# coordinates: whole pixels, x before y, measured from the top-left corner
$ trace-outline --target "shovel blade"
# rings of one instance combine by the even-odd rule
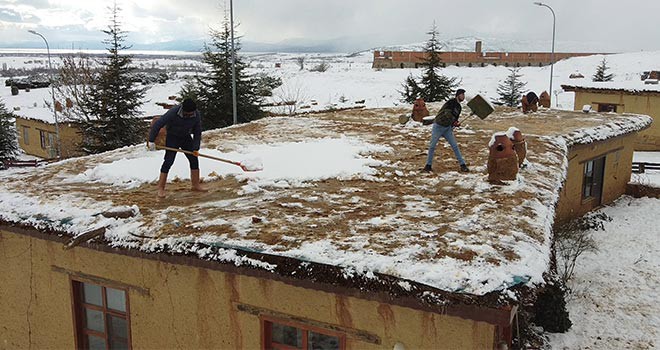
[[[478,116],[482,120],[489,116],[494,110],[494,107],[485,99],[481,95],[477,94],[475,97],[470,100],[467,104],[474,114]]]

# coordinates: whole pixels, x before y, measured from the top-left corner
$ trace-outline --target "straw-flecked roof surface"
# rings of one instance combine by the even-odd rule
[[[636,115],[592,114],[551,110],[526,115],[514,110],[498,110],[485,120],[469,118],[455,135],[472,172],[461,174],[450,147],[441,139],[437,150],[433,174],[422,173],[431,127],[416,123],[398,124],[397,117],[408,109],[375,109],[290,117],[268,118],[245,125],[204,133],[201,153],[236,154],[251,145],[253,152],[267,154],[276,146],[283,152],[301,147],[310,150],[303,158],[278,154],[278,159],[263,159],[264,172],[272,171],[267,179],[256,173],[212,171],[204,177],[209,193],[189,192],[189,181],[169,178],[167,198],[157,199],[155,182],[159,167],[139,168],[150,155],[139,145],[101,154],[69,160],[39,168],[0,173],[0,218],[5,221],[56,230],[74,236],[98,227],[106,227],[105,241],[112,246],[163,254],[187,252],[204,259],[275,271],[277,265],[238,254],[246,251],[338,266],[345,276],[383,274],[399,278],[404,289],[408,280],[446,291],[481,295],[521,283],[540,283],[549,261],[551,228],[555,206],[567,166],[566,156],[569,145],[597,141],[640,130],[650,124],[650,118]],[[488,144],[492,134],[511,127],[520,128],[528,143],[527,166],[519,172],[517,180],[498,185],[487,182]],[[355,171],[332,171],[344,165],[333,156],[344,150],[332,145],[354,145],[354,157],[362,161]],[[98,213],[131,210],[136,215],[126,218],[108,218]],[[303,164],[314,159],[320,165],[308,170]],[[210,161],[200,165],[208,170],[216,165]],[[182,155],[175,162],[188,166]],[[317,171],[307,177],[297,172]],[[138,180],[147,173],[148,182]],[[432,113],[440,106],[430,105]]]

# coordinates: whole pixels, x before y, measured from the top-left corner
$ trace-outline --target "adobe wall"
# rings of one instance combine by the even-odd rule
[[[11,229],[0,230],[0,264],[3,268],[0,295],[0,348],[75,349],[71,286],[70,278],[104,280],[108,286],[128,287],[132,345],[133,349],[199,348],[260,349],[262,345],[260,317],[256,311],[292,316],[355,331],[347,337],[347,349],[392,349],[397,342],[403,343],[406,349],[493,349],[495,325],[352,297],[299,287],[277,281],[101,251],[83,247],[63,250],[63,243]]]
[[[16,126],[18,137],[19,146],[28,154],[43,158],[54,158],[55,154],[54,147],[56,147],[56,129],[54,124],[47,123],[37,120],[21,118],[16,118]],[[61,144],[61,152],[63,158],[67,158],[81,155],[82,153],[79,149],[79,145],[82,139],[79,129],[72,124],[68,123],[59,123],[59,128]],[[45,131],[53,135],[53,151],[48,147],[45,149],[41,147],[40,135],[40,131]],[[28,136],[27,143],[24,137],[24,127],[27,127]]]
[[[532,66],[541,66],[550,65],[553,60],[552,53],[540,52],[467,52],[439,52],[441,64],[445,66],[458,66],[481,67],[491,65],[500,65],[509,67]],[[418,68],[423,63],[426,56],[426,52],[402,51],[381,51],[375,50],[372,68]],[[594,53],[554,53],[554,62],[567,58],[594,55]]]
[[[582,200],[582,190],[584,174],[584,166],[585,162],[602,156],[606,156],[602,195],[602,205],[610,203],[626,193],[627,184],[630,180],[632,170],[631,168],[634,142],[637,137],[637,133],[630,134],[587,145],[577,145],[570,148],[568,156],[569,161],[566,180],[560,194],[560,198],[556,209],[555,222],[563,222],[583,215],[599,205],[592,199]]]
[[[582,110],[584,105],[591,105],[593,110],[598,110],[598,104],[617,104],[617,113],[633,113],[651,116],[654,120],[653,124],[647,129],[640,132],[640,136],[636,141],[635,150],[644,151],[660,151],[660,94],[628,94],[623,92],[597,92],[575,91],[575,102],[574,106],[575,110]]]

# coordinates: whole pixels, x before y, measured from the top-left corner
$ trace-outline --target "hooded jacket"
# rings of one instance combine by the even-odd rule
[[[166,127],[168,138],[171,136],[180,137],[190,137],[191,133],[193,136],[193,150],[199,150],[201,142],[201,114],[197,109],[191,117],[184,117],[180,111],[183,106],[179,105],[172,108],[156,121],[150,130],[149,139],[150,144],[154,142],[158,133],[162,127]]]

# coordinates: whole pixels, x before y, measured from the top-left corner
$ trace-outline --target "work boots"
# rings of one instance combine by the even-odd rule
[[[165,187],[167,179],[168,174],[166,173],[162,173],[161,171],[159,178],[157,186],[158,188],[158,197],[161,198],[165,197]]]
[[[194,191],[200,192],[204,192],[208,191],[207,189],[201,186],[200,181],[200,173],[199,169],[191,169],[191,190]]]

